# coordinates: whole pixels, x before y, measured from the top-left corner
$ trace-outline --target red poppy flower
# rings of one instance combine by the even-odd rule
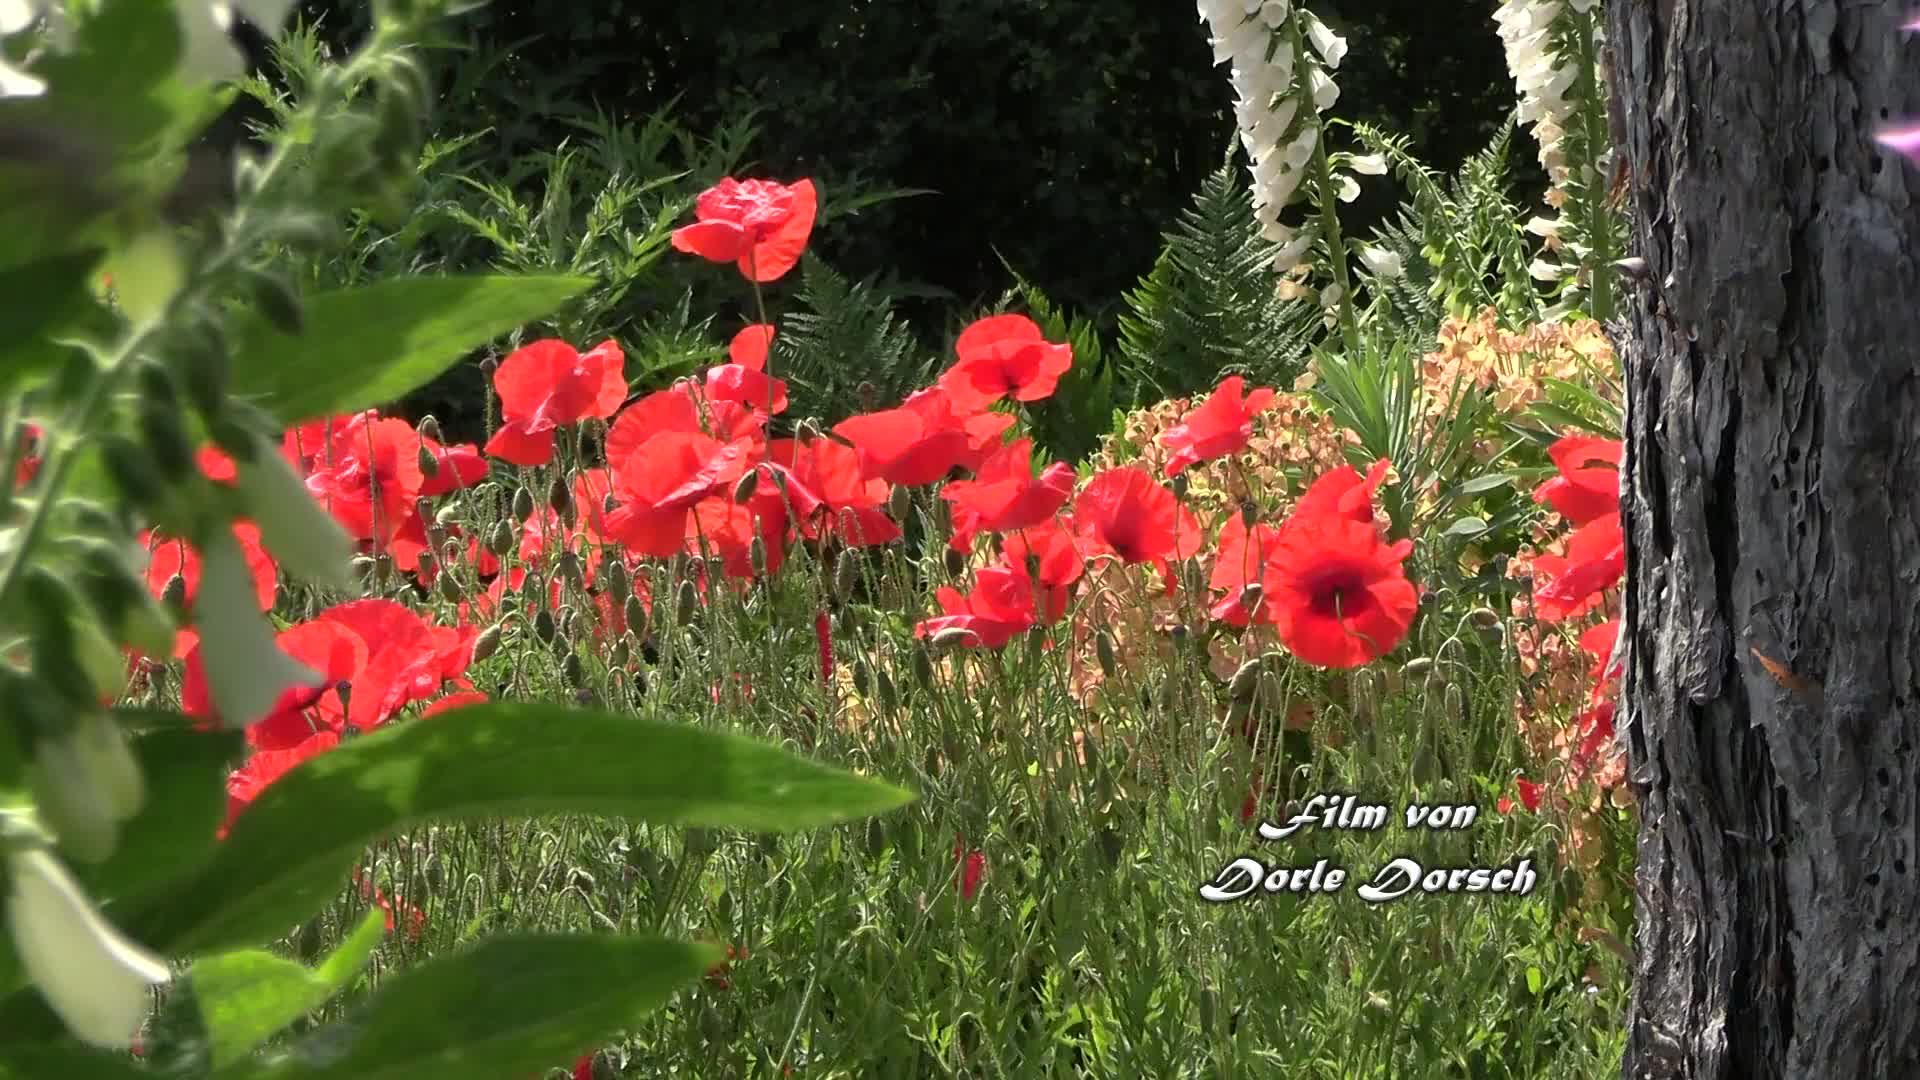
[[[744,439],[725,444],[699,431],[670,430],[646,440],[613,467],[615,508],[604,516],[606,533],[639,554],[667,557],[681,550],[689,532],[688,510],[711,494],[726,491],[745,473],[754,450],[750,441]]]
[[[813,182],[806,178],[790,186],[764,180],[737,180],[727,177],[699,196],[695,207],[697,223],[675,230],[671,238],[674,249],[716,262],[734,262],[749,281],[771,282],[785,275],[800,260],[817,214],[817,193]]]
[[[330,445],[322,447],[305,482],[309,490],[353,538],[372,541],[376,551],[385,551],[415,510],[424,479],[418,465],[419,437],[410,425],[396,419],[380,419],[372,411],[353,417],[334,431]]]
[[[964,836],[956,835],[955,857],[959,870],[959,876],[956,886],[963,900],[972,900],[978,892],[983,879],[986,866],[984,852],[977,850],[967,850]]]
[[[419,441],[434,459],[437,467],[432,477],[424,477],[419,493],[422,497],[433,497],[478,484],[488,476],[488,465],[480,449],[472,444],[444,445],[423,437]]]
[[[408,939],[416,942],[425,928],[426,914],[416,906],[399,897],[389,898],[360,867],[355,867],[350,880],[357,886],[362,899],[381,909],[384,914],[384,929],[390,934],[396,926],[395,901],[407,907]]]
[[[1390,461],[1381,458],[1373,464],[1364,478],[1351,466],[1343,466],[1325,473],[1315,480],[1294,506],[1293,516],[1322,515],[1334,516],[1370,524],[1374,522],[1374,498],[1390,467]]]
[[[423,710],[421,715],[423,719],[454,711],[466,706],[486,703],[489,699],[485,693],[477,691],[463,691],[447,695],[434,701]]]
[[[1040,327],[1024,315],[1006,314],[980,319],[964,330],[955,344],[958,362],[943,375],[939,384],[962,412],[976,412],[999,400],[1036,401],[1050,396],[1072,364],[1071,345],[1046,342]]]
[[[1538,812],[1542,804],[1543,786],[1529,781],[1524,778],[1516,778],[1516,787],[1520,797],[1520,803],[1530,812]],[[1513,799],[1503,797],[1497,804],[1497,808],[1501,814],[1510,813],[1514,805]]]
[[[753,324],[736,334],[729,346],[730,362],[707,369],[704,394],[710,402],[728,402],[764,411],[770,415],[784,411],[788,404],[786,383],[765,373],[765,361],[775,328],[765,324]]]
[[[494,372],[494,386],[501,399],[502,425],[486,445],[486,453],[519,466],[538,466],[552,461],[555,430],[590,417],[608,417],[619,409],[627,394],[623,351],[610,339],[583,355],[563,341],[547,339],[524,346],[508,356]]]
[[[571,1072],[572,1080],[594,1080],[594,1067],[595,1053],[588,1053],[579,1057],[574,1064]]]
[[[888,543],[902,536],[899,526],[883,511],[889,492],[886,482],[863,473],[859,451],[827,438],[804,441],[778,440],[768,443],[767,462],[760,465],[761,474],[758,494],[764,495],[770,486],[782,510],[791,517],[801,535],[814,540],[833,533],[849,546],[858,547]],[[776,474],[782,474],[774,485],[767,482]]]
[[[15,491],[25,488],[37,474],[41,459],[37,452],[44,431],[38,424],[26,423],[23,427],[22,437],[25,444],[25,451],[16,466]]]
[[[979,531],[1004,532],[1037,526],[1051,519],[1071,497],[1075,482],[1074,468],[1064,463],[1053,463],[1037,478],[1032,474],[1030,460],[1033,441],[1024,438],[1001,448],[983,464],[974,480],[949,482],[942,491],[942,498],[954,503],[952,547],[965,552]]]
[[[855,415],[833,425],[833,433],[860,449],[860,466],[866,475],[908,488],[930,484],[959,469],[975,469],[991,455],[1003,431],[1014,426],[1014,417],[1000,413],[961,414],[944,389],[931,387],[909,398],[899,408]]]
[[[1601,517],[1619,512],[1619,481],[1618,464],[1624,449],[1621,441],[1585,436],[1568,436],[1557,441],[1548,451],[1561,473],[1540,485],[1533,492],[1534,501],[1549,505],[1576,526],[1585,525]],[[1595,461],[1604,463],[1597,466],[1588,464]]]
[[[147,554],[146,578],[151,594],[160,599],[169,580],[177,573],[185,583],[185,607],[190,614],[198,594],[201,574],[201,557],[197,550],[184,541],[160,536],[151,529],[141,533],[138,539]],[[273,608],[278,568],[262,545],[260,530],[250,521],[235,521],[232,530],[253,580],[260,609],[267,612]]]
[[[1535,556],[1533,563],[1535,582],[1533,596],[1536,616],[1543,622],[1555,622],[1585,614],[1602,603],[1602,593],[1620,580],[1625,569],[1624,540],[1618,512],[1597,518],[1575,531],[1568,539],[1564,556],[1545,554]]]
[[[777,572],[784,559],[785,516],[776,508],[768,506],[766,501],[778,499],[778,492],[758,492],[754,497],[757,507],[737,505],[728,497],[706,498],[693,506],[689,515],[684,550],[699,555],[703,541],[708,550],[722,559],[729,578],[747,581],[757,576],[752,557],[752,545],[757,536],[761,540],[765,558],[764,568],[768,575]],[[756,519],[763,523],[756,531]]]
[[[1579,741],[1571,760],[1577,773],[1584,773],[1590,769],[1599,756],[1612,742],[1615,732],[1615,702],[1605,701],[1581,713],[1576,720],[1576,729]]]
[[[1240,515],[1234,513],[1223,527],[1209,584],[1211,589],[1226,593],[1210,610],[1210,616],[1232,626],[1244,628],[1255,623],[1271,625],[1275,622],[1278,609],[1270,597],[1280,586],[1281,562],[1280,529],[1259,522],[1249,531]],[[1260,591],[1254,599],[1247,596],[1247,586],[1260,585]]]
[[[1274,605],[1276,631],[1287,648],[1307,663],[1334,668],[1354,668],[1388,653],[1406,634],[1416,613],[1419,597],[1400,566],[1413,545],[1406,539],[1392,545],[1384,544],[1372,526],[1344,517],[1295,514],[1279,532],[1275,587],[1268,599]]]
[[[218,829],[222,838],[241,811],[269,785],[295,766],[336,746],[339,740],[338,733],[323,729],[284,749],[274,750],[256,750],[241,767],[230,774],[227,780],[228,809],[225,823]]]
[[[1074,520],[1080,536],[1098,554],[1113,554],[1128,564],[1148,562],[1164,565],[1169,559],[1190,557],[1200,549],[1202,538],[1198,522],[1171,492],[1142,467],[1121,467],[1104,471],[1093,478],[1074,500]]]
[[[1165,474],[1170,477],[1178,474],[1190,465],[1230,455],[1246,447],[1252,433],[1252,418],[1272,405],[1276,392],[1266,388],[1257,389],[1243,398],[1244,378],[1233,376],[1222,381],[1203,405],[1189,413],[1181,423],[1161,435],[1158,442],[1174,451],[1165,468]]]
[[[1596,696],[1606,681],[1621,674],[1621,665],[1614,662],[1614,650],[1618,640],[1619,620],[1615,617],[1590,628],[1581,635],[1579,642],[1583,650],[1595,659],[1595,663],[1588,676],[1596,682],[1595,691]]]
[[[1035,599],[1032,581],[1024,571],[996,565],[976,571],[974,590],[966,595],[951,587],[942,587],[936,591],[936,600],[945,614],[918,623],[914,631],[916,638],[927,639],[951,628],[967,632],[966,647],[1000,648],[1035,623]]]

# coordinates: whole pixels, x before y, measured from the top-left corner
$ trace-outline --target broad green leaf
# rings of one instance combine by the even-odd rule
[[[370,910],[360,925],[316,970],[263,950],[248,950],[208,957],[194,963],[187,974],[208,1045],[212,1068],[221,1069],[240,1061],[259,1046],[303,1016],[324,1005],[359,975],[384,937],[384,911]]]
[[[199,869],[214,852],[217,832],[227,809],[225,777],[244,752],[244,739],[239,732],[200,732],[182,726],[167,730],[155,730],[135,737],[130,744],[148,788],[143,808],[122,827],[115,853],[97,867],[80,867],[88,891],[102,901],[126,899],[175,882]]]
[[[1486,474],[1469,480],[1459,486],[1459,495],[1474,495],[1508,486],[1516,479],[1513,473],[1504,471]]]
[[[136,938],[173,955],[271,942],[320,910],[335,895],[367,844],[400,828],[427,821],[570,813],[634,819],[663,824],[780,832],[832,824],[895,809],[914,797],[904,790],[797,757],[773,745],[686,725],[651,722],[602,711],[533,703],[487,703],[389,726],[302,763],[262,791],[236,821],[209,864],[165,902],[147,906],[126,924]]]
[[[609,1038],[724,958],[716,947],[612,935],[513,935],[491,939],[455,954],[389,977],[354,1017],[298,1043],[287,1060],[247,1075],[283,1080],[522,1080]]]
[[[1468,537],[1478,535],[1487,531],[1489,522],[1481,518],[1475,517],[1467,517],[1455,521],[1444,531],[1443,535],[1449,537]]]
[[[250,398],[287,424],[386,404],[429,382],[469,352],[550,313],[592,285],[586,277],[493,275],[394,278],[314,295],[303,300],[304,330],[298,335],[286,334],[258,311],[241,317],[232,329],[235,346],[234,394]]]

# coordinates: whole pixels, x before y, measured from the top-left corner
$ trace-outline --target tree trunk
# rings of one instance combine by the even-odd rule
[[[1920,112],[1920,41],[1899,33],[1903,4],[1821,0],[1609,0],[1608,22],[1630,161],[1634,251],[1646,273],[1627,288],[1617,336],[1626,378],[1626,447],[1622,483],[1628,555],[1623,739],[1643,817],[1638,850],[1637,961],[1625,1078],[1920,1078],[1920,868],[1915,862],[1920,726],[1920,531],[1911,496],[1920,486],[1920,211],[1920,171],[1872,140],[1875,127]]]

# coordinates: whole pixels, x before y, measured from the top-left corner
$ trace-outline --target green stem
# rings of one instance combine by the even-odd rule
[[[1605,204],[1608,193],[1608,177],[1600,176],[1582,182],[1587,218],[1585,232],[1591,248],[1582,268],[1588,277],[1590,317],[1603,322],[1612,317],[1614,304],[1613,281],[1607,269],[1613,261],[1612,234]],[[1598,78],[1593,16],[1574,14],[1572,18],[1580,78],[1579,96],[1585,138],[1584,157],[1590,162],[1581,168],[1589,168],[1610,137],[1602,98],[1605,88]]]
[[[1288,31],[1296,61],[1294,93],[1318,130],[1313,159],[1313,180],[1316,191],[1317,211],[1329,255],[1332,274],[1340,292],[1337,314],[1347,355],[1356,361],[1362,354],[1359,328],[1353,305],[1354,297],[1347,253],[1337,213],[1337,197],[1326,140],[1326,125],[1321,119],[1313,101],[1311,73],[1317,63],[1296,18],[1288,20]]]

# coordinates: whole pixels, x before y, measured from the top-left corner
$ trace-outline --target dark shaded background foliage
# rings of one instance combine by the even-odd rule
[[[909,295],[902,312],[937,341],[946,312],[990,299],[1010,284],[1002,258],[1053,298],[1110,328],[1119,295],[1150,268],[1164,231],[1220,160],[1232,136],[1231,93],[1224,69],[1215,68],[1196,8],[1179,0],[781,0],[497,0],[466,18],[472,47],[442,64],[490,66],[478,99],[442,103],[464,129],[493,126],[502,160],[574,134],[558,117],[570,107],[640,117],[673,101],[685,127],[710,131],[749,108],[759,109],[758,165],[765,176],[937,191],[863,211],[860,226],[822,232],[816,248],[836,269],[854,279],[892,272]],[[1338,76],[1341,115],[1407,132],[1429,163],[1447,171],[1482,145],[1511,104],[1512,93],[1487,3],[1468,0],[1320,0],[1313,8],[1353,46]],[[304,7],[341,44],[361,33],[364,4],[323,0]],[[1349,211],[1359,236],[1398,201],[1389,184],[1375,183]]]

